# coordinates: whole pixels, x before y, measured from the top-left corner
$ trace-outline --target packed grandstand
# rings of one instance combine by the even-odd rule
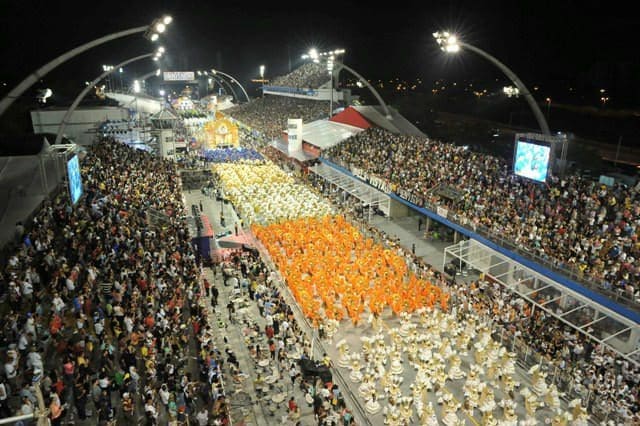
[[[224,190],[245,224],[263,245],[263,259],[251,257],[248,265],[226,259],[219,270],[237,268],[237,276],[260,289],[259,294],[271,294],[297,332],[292,312],[297,309],[317,331],[335,358],[327,363],[359,385],[364,414],[381,416],[374,377],[391,389],[406,364],[430,377],[399,394],[379,389],[388,399],[385,420],[402,417],[400,397],[411,396],[422,424],[432,424],[433,407],[418,403],[427,391],[437,396],[439,418],[449,425],[477,410],[484,424],[508,424],[546,422],[560,424],[586,424],[585,408],[595,421],[628,424],[640,423],[640,370],[637,358],[623,357],[552,318],[504,288],[481,278],[464,282],[428,264],[380,230],[349,214],[357,203],[316,180],[282,170],[295,170],[285,155],[269,144],[282,135],[289,117],[301,117],[305,123],[326,117],[327,103],[270,95],[224,111],[242,125],[243,150],[219,150],[208,154],[217,188]],[[128,424],[139,417],[154,425],[162,419],[182,421],[206,408],[209,417],[204,424],[228,424],[230,415],[223,383],[238,376],[232,349],[215,344],[220,332],[210,324],[205,305],[212,303],[202,275],[202,265],[190,242],[179,174],[174,164],[105,139],[94,146],[81,166],[86,194],[76,208],[70,209],[64,192],[47,201],[27,226],[18,226],[15,246],[0,276],[6,309],[2,337],[4,376],[0,385],[0,416],[29,413],[37,404],[31,380],[39,377],[52,413],[71,409],[80,420],[94,416],[103,424],[116,418]],[[608,187],[576,176],[552,177],[544,186],[512,175],[507,161],[425,137],[400,135],[373,126],[325,151],[322,155],[341,166],[385,180],[392,192],[419,206],[444,207],[469,228],[511,240],[515,246],[636,302],[640,297],[640,247],[637,240],[640,206],[636,188],[618,184]],[[327,386],[318,405],[312,396],[314,422],[353,421],[341,394]],[[312,63],[271,82],[288,87],[318,87],[327,73]],[[349,355],[338,337],[370,327],[386,338],[390,351],[374,340],[362,339],[362,356]],[[519,353],[535,353],[536,364],[550,366],[544,375],[534,367],[518,374],[532,379],[520,388],[510,381],[523,366]],[[169,221],[164,227],[151,227],[145,214],[148,209],[165,213]],[[279,277],[292,298],[292,310],[275,284]],[[445,388],[457,385],[464,400],[459,405]],[[445,197],[435,189],[443,185],[456,189],[457,197]],[[254,299],[268,327],[274,318]],[[383,316],[398,328],[376,327]],[[395,376],[376,371],[386,363]],[[432,343],[419,339],[416,330],[422,330]],[[129,165],[124,173],[114,173],[122,163]],[[574,405],[559,402],[562,393]],[[285,329],[281,339],[294,338]],[[512,337],[512,347],[501,345]],[[257,344],[251,355],[259,358]],[[464,356],[464,373],[458,366]]]

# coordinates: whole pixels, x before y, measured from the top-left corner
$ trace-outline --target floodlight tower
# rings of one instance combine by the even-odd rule
[[[447,53],[457,53],[463,48],[471,51],[479,55],[488,60],[502,71],[516,86],[520,94],[522,94],[533,112],[542,133],[546,135],[551,135],[549,127],[543,113],[530,92],[524,84],[514,72],[493,56],[482,50],[465,42],[460,41],[457,36],[451,33],[445,31],[443,32],[435,32],[433,35],[441,49]]]

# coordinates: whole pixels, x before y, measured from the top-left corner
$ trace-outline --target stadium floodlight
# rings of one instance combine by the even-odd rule
[[[156,41],[158,40],[159,36],[160,35],[156,33],[152,33],[150,36],[150,40],[155,42]]]
[[[432,34],[441,50],[447,53],[456,53],[463,49],[467,49],[483,57],[488,60],[502,71],[515,85],[520,94],[523,96],[529,105],[539,125],[541,132],[546,135],[551,135],[549,127],[545,118],[537,103],[523,82],[516,76],[514,72],[496,58],[484,51],[476,47],[462,41],[454,34],[447,31],[435,32]]]
[[[133,89],[134,93],[140,93],[141,89],[140,82],[138,80],[134,80],[133,85]]]
[[[157,22],[154,28],[155,29],[157,33],[162,34],[166,29],[166,25],[162,22]]]
[[[262,80],[264,79],[265,65],[260,65],[259,70],[260,76]]]
[[[163,17],[163,22],[165,25],[169,25],[172,21],[173,20],[172,16],[168,15],[167,15]]]
[[[513,86],[507,86],[503,87],[503,93],[508,97],[518,97],[520,92],[518,88]]]
[[[441,49],[442,50],[448,53],[457,53],[460,49],[460,45],[458,42],[458,37],[446,31],[442,32],[437,32],[433,33],[433,35]]]

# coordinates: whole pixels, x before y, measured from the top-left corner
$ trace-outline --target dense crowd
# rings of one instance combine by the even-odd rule
[[[269,84],[273,86],[278,86],[298,88],[310,88],[314,89],[330,81],[330,77],[325,66],[318,63],[308,62],[299,67],[288,74],[274,78]]]
[[[495,332],[494,337],[508,344],[509,348],[522,355],[533,349],[537,355],[556,369],[554,380],[562,391],[571,391],[588,403],[590,409],[599,413],[600,418],[616,419],[625,424],[637,424],[640,420],[640,367],[618,356],[608,348],[602,347],[574,329],[547,315],[540,309],[534,311],[530,303],[519,297],[497,283],[481,280],[469,284],[464,281],[452,279],[432,268],[408,249],[402,246],[396,238],[373,226],[365,225],[366,232],[380,242],[404,256],[411,268],[419,277],[429,280],[449,293],[451,298],[449,306],[456,311],[462,322],[471,312],[491,321]],[[341,191],[332,192],[319,181],[312,181],[323,193],[331,198],[341,210],[348,212],[348,217],[357,218],[357,201],[340,195]],[[607,320],[593,325],[589,332],[594,336],[607,329]],[[560,313],[570,311],[574,306],[568,306],[561,310],[557,303],[550,303],[547,307]],[[535,296],[540,303],[552,300],[552,296],[542,291]],[[591,322],[594,313],[582,309],[583,323]]]
[[[296,320],[292,307],[288,304],[277,283],[277,273],[264,263],[256,251],[242,251],[231,256],[220,264],[224,282],[235,296],[227,306],[230,320],[241,328],[253,362],[255,374],[253,382],[260,402],[275,410],[268,398],[284,389],[287,396],[287,414],[280,420],[283,425],[300,425],[303,403],[313,408],[314,419],[319,426],[328,426],[339,422],[344,425],[353,425],[353,416],[350,410],[346,408],[344,397],[328,369],[332,361],[326,358],[314,360],[310,341]],[[254,307],[250,309],[239,300],[250,300]],[[271,372],[279,379],[275,385]],[[244,298],[236,297],[243,294]]]
[[[229,148],[207,149],[203,150],[203,156],[206,161],[213,163],[235,162],[249,160],[262,160],[261,154],[254,150],[240,147],[235,148]]]
[[[66,415],[82,420],[90,418],[92,424],[111,424],[115,418],[131,425],[144,418],[147,424],[178,424],[197,411],[196,399],[212,410],[197,415],[210,416],[214,424],[226,424],[228,413],[221,384],[222,355],[214,346],[203,308],[199,264],[192,250],[182,215],[181,189],[174,164],[111,141],[103,141],[92,148],[84,162],[82,173],[86,194],[73,208],[64,192],[47,202],[34,217],[31,229],[17,228],[18,247],[0,276],[0,283],[8,298],[2,306],[4,319],[0,333],[3,366],[0,382],[0,417],[32,413],[37,405],[35,383],[39,382],[54,425],[59,424]],[[156,228],[147,222],[145,214],[150,209],[167,216],[166,224]],[[196,354],[198,363],[189,361]]]
[[[480,281],[467,284],[453,285],[454,297],[463,312],[465,306],[491,319],[495,326],[506,331],[504,339],[516,337],[530,347],[535,348],[543,358],[557,368],[558,382],[563,390],[571,389],[585,399],[589,398],[591,409],[605,415],[622,419],[624,424],[636,424],[640,419],[640,368],[627,360],[617,356],[612,351],[601,346],[560,321],[547,315],[541,309],[533,310],[531,304],[520,298],[498,284]],[[606,328],[606,320],[592,326],[601,329]],[[557,307],[559,313],[570,311],[574,306],[568,306],[563,310]],[[589,312],[584,312],[585,317],[583,323],[590,322]],[[537,295],[540,301],[547,301],[542,293]]]
[[[233,107],[225,110],[225,113],[244,124],[262,133],[269,140],[280,138],[287,127],[287,120],[290,118],[301,118],[305,123],[319,119],[327,115],[329,107],[329,103],[325,101],[319,101],[280,96],[265,96],[265,97],[253,100],[251,102]]]
[[[483,227],[514,242],[517,246],[560,267],[571,269],[609,289],[617,290],[632,300],[640,296],[640,266],[637,261],[640,257],[640,247],[637,238],[640,215],[640,200],[637,189],[618,184],[608,187],[573,175],[560,178],[552,176],[545,185],[512,175],[506,162],[493,156],[472,152],[465,148],[420,137],[395,135],[380,129],[369,129],[348,139],[327,152],[327,156],[348,167],[362,169],[375,176],[387,180],[395,193],[420,205],[427,202],[444,207],[473,229]],[[440,185],[455,187],[460,193],[459,199],[442,197],[434,189]]]

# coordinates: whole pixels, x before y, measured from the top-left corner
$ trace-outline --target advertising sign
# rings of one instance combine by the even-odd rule
[[[163,77],[164,81],[191,81],[195,80],[195,73],[192,71],[163,71]]]
[[[288,137],[288,152],[297,151],[302,150],[302,131],[303,123],[302,119],[293,119],[289,118],[287,123]]]

